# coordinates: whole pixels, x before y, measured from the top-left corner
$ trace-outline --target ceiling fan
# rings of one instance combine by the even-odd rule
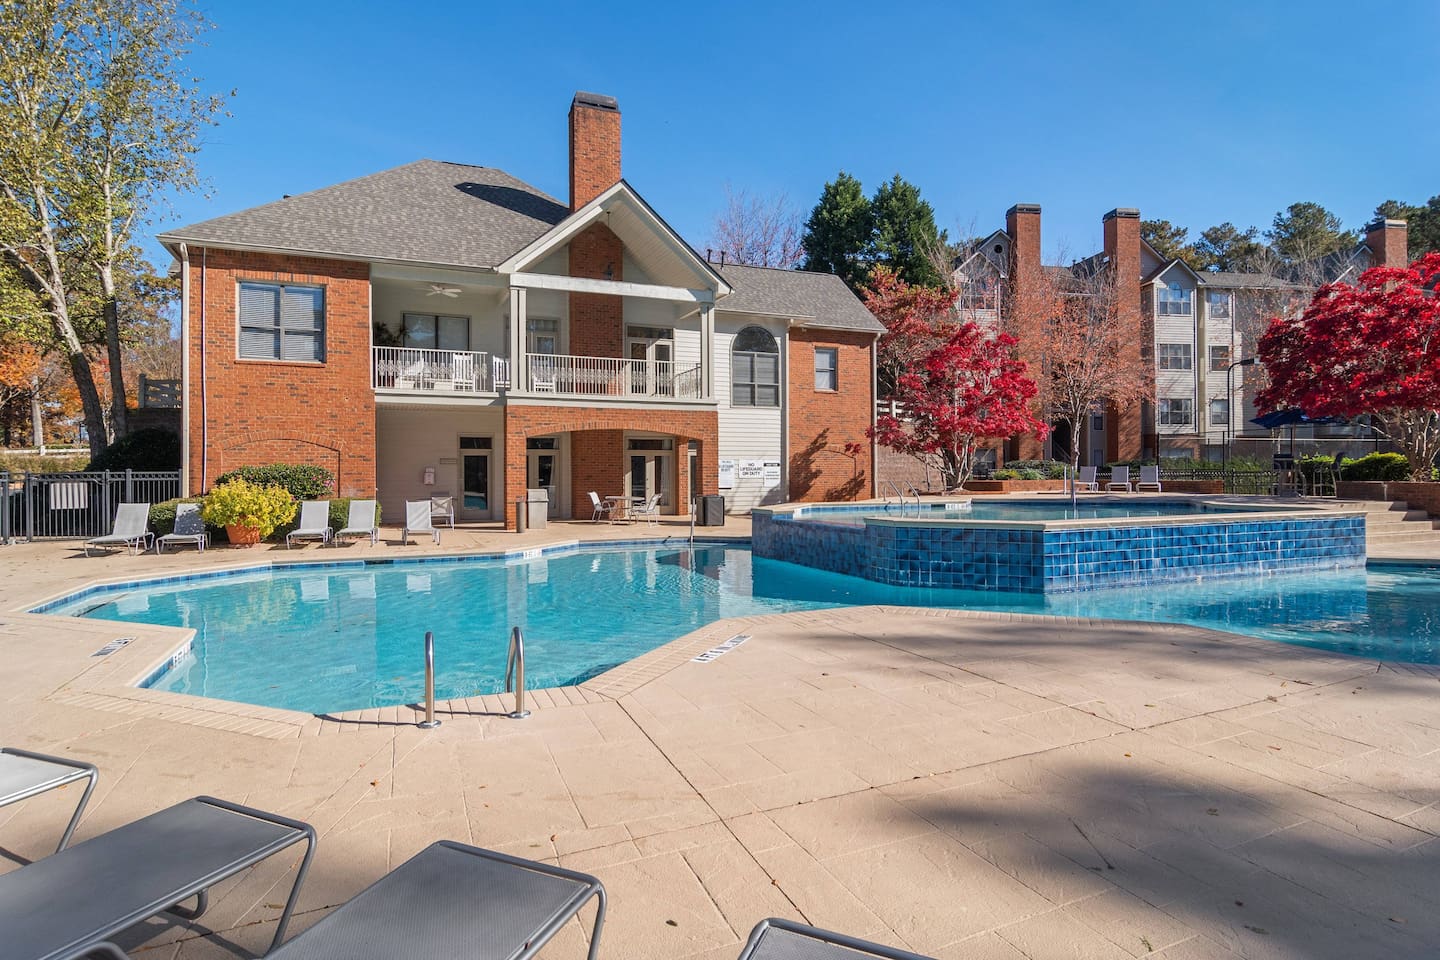
[[[460,287],[431,283],[429,285],[430,289],[425,296],[441,295],[450,298],[456,298],[461,291]]]

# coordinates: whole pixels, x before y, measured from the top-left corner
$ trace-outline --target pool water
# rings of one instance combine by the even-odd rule
[[[1440,664],[1440,568],[1401,566],[1209,581],[1052,595],[897,587],[753,556],[746,545],[590,549],[542,559],[326,566],[248,572],[204,581],[121,588],[81,598],[48,611],[75,616],[196,628],[192,652],[151,683],[160,689],[318,714],[416,702],[421,696],[423,631],[436,633],[436,696],[443,699],[502,691],[508,630],[518,624],[525,632],[529,687],[576,684],[715,620],[735,616],[870,604],[912,605],[1182,623],[1380,659]]]
[[[975,499],[964,507],[958,506],[965,501],[955,501],[949,506],[943,503],[927,502],[920,505],[895,503],[860,507],[805,509],[794,517],[800,521],[863,527],[865,516],[893,519],[1004,521],[1100,520],[1145,517],[1162,517],[1207,516],[1253,512],[1260,508],[1225,504],[1217,505],[1192,501],[1161,501],[1144,499],[1124,502],[1079,500],[1073,507],[1068,500],[1032,501],[1000,501]]]

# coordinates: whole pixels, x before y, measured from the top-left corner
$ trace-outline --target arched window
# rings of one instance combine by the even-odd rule
[[[732,344],[731,373],[733,406],[779,407],[779,351],[777,342],[773,334],[759,326],[748,326],[737,334]]]
[[[1177,282],[1171,282],[1165,286],[1160,287],[1158,292],[1157,313],[1161,316],[1188,316],[1192,313],[1190,291],[1184,288]]]

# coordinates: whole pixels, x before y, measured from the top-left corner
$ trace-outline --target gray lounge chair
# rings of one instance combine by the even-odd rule
[[[588,952],[589,960],[596,959],[607,899],[601,882],[592,876],[450,841],[438,841],[425,849],[267,957],[271,960],[355,960],[362,957],[464,957],[468,960],[525,960],[537,954],[558,930],[593,897],[599,900]]]
[[[1111,468],[1111,478],[1106,485],[1106,491],[1122,488],[1126,493],[1133,492],[1130,476],[1130,470],[1128,466],[1116,466]]]
[[[86,540],[84,546],[86,556],[90,555],[91,547],[130,546],[133,555],[149,549],[153,536],[148,527],[150,503],[121,503],[118,508],[110,534]]]
[[[0,950],[5,957],[29,960],[72,960],[102,951],[121,959],[125,955],[106,941],[137,924],[165,912],[189,921],[204,913],[211,887],[304,840],[307,846],[271,944],[272,950],[281,943],[314,850],[315,834],[308,824],[208,797],[197,797],[77,844],[0,877]],[[179,905],[192,897],[197,901],[193,910]]]
[[[1074,484],[1076,490],[1085,490],[1098,492],[1097,467],[1093,466],[1084,466],[1079,468]]]
[[[296,529],[286,534],[287,550],[294,540],[320,539],[322,546],[329,544],[334,530],[329,524],[329,515],[330,501],[302,501],[300,509],[300,516]]]
[[[163,553],[165,545],[181,545],[190,544],[196,546],[199,552],[203,552],[208,545],[209,536],[205,529],[198,504],[190,503],[177,504],[175,522],[173,532],[157,537],[156,546],[157,553]]]
[[[1140,466],[1140,479],[1133,484],[1136,492],[1152,487],[1156,493],[1162,492],[1162,484],[1160,478],[1160,467],[1156,466]]]
[[[60,788],[83,779],[87,781],[85,788],[56,849],[57,853],[67,846],[80,819],[98,778],[96,766],[84,762],[7,747],[0,749],[0,807],[25,800],[50,790]]]
[[[440,541],[440,531],[432,525],[432,505],[430,500],[406,501],[406,522],[402,532],[402,543],[408,543],[412,533],[428,533],[432,535],[434,543],[438,545]]]
[[[781,919],[771,918],[760,922],[752,931],[739,960],[863,960],[867,958],[882,958],[886,960],[932,960],[924,956]]]
[[[373,547],[378,541],[379,529],[376,523],[376,500],[351,500],[346,526],[333,535],[332,542],[348,537],[369,537]]]

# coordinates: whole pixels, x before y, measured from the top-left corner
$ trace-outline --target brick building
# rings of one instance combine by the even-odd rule
[[[553,517],[589,517],[590,495],[659,496],[661,513],[684,514],[694,494],[722,492],[732,513],[773,502],[873,496],[874,354],[881,325],[834,275],[708,264],[621,177],[621,114],[613,98],[579,93],[569,109],[569,201],[565,203],[497,169],[425,160],[168,232],[159,237],[181,263],[184,349],[184,485],[196,494],[239,464],[315,462],[335,472],[339,496],[379,496],[386,519],[400,519],[405,500],[452,493],[461,520],[514,520],[514,505],[528,487],[548,489]]]

